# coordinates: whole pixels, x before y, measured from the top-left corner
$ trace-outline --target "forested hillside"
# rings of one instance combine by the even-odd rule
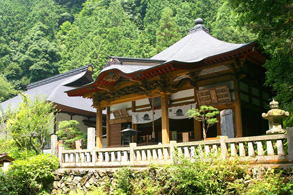
[[[292,72],[283,70],[292,70],[292,32],[290,26],[292,22],[292,3],[288,0],[275,1],[271,0],[266,0],[259,2],[232,0],[159,0],[28,0],[0,0],[0,67],[1,101],[15,95],[14,89],[23,90],[28,83],[37,81],[59,73],[67,71],[91,63],[95,66],[95,77],[105,64],[108,55],[149,58],[184,37],[194,25],[193,20],[200,17],[204,19],[206,27],[210,29],[211,34],[221,40],[237,43],[243,43],[258,40],[265,52],[273,57],[267,64],[268,84],[275,87],[279,100],[287,102],[286,106],[292,107]],[[282,73],[281,78],[276,75]]]

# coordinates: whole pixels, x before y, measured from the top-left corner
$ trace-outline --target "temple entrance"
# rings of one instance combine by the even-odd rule
[[[170,133],[169,131],[170,136],[170,140],[176,140],[177,142],[181,142],[186,141],[186,137],[188,142],[189,141],[195,140],[194,133],[194,129],[193,119],[183,119],[177,120],[169,119],[170,125]],[[153,137],[153,128],[152,123],[140,124],[137,125],[138,130],[137,143],[142,145],[147,144],[158,144],[162,142],[162,136],[161,119],[159,119],[154,122],[154,127],[155,133]]]
[[[152,122],[144,124],[138,124],[137,127],[138,132],[137,135],[137,143],[142,145],[149,144],[157,144],[161,142],[162,142],[162,137],[161,119],[157,119],[159,120],[154,121],[154,135],[153,132],[153,124]]]
[[[192,119],[181,119],[179,120],[171,119],[169,120],[170,124],[170,140],[175,140],[178,142],[183,142],[190,141],[195,139],[194,134],[194,120]]]

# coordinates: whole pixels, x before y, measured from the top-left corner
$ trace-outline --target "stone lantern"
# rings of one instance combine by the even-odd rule
[[[270,128],[267,132],[266,130],[266,134],[281,134],[285,133],[285,131],[282,127],[282,119],[289,116],[289,112],[279,109],[279,102],[278,102],[273,99],[273,100],[274,101],[270,102],[270,106],[271,110],[270,109],[267,113],[263,113],[262,116],[265,119],[269,120],[269,128]]]

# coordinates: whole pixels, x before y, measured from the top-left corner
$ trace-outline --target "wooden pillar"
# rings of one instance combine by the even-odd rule
[[[234,79],[234,89],[235,105],[235,109],[234,107],[235,113],[235,123],[236,137],[242,137],[243,135],[242,127],[242,123],[241,106],[240,98],[239,85],[239,81],[236,79]]]
[[[96,108],[97,109],[96,118],[96,148],[102,148],[102,108],[99,104]]]
[[[134,101],[132,101],[132,112],[136,112],[136,102]],[[136,134],[133,138],[132,142],[137,142],[137,132]],[[132,129],[138,130],[137,129],[137,124],[133,124],[132,122]]]
[[[110,108],[108,105],[107,109],[106,122],[106,130],[107,138],[106,143],[107,147],[110,146],[111,135],[111,131],[110,127],[111,129],[110,122]]]
[[[161,103],[162,119],[162,144],[169,144],[170,140],[169,133],[169,122],[168,105],[168,95],[164,93],[161,93]]]
[[[196,141],[198,140],[202,140],[201,130],[201,126],[200,122],[194,119],[193,118],[194,122],[194,137]],[[197,96],[197,87],[194,87],[194,99],[196,103],[196,108],[200,109],[198,108],[200,107],[199,104]]]

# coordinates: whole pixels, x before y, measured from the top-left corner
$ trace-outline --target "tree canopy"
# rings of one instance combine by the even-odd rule
[[[206,139],[207,133],[209,128],[215,124],[219,122],[216,117],[219,113],[218,109],[211,106],[202,105],[199,109],[191,108],[193,109],[188,110],[188,112],[186,114],[191,118],[193,118],[198,121],[202,122],[203,137],[205,141]]]
[[[21,93],[22,97],[22,101],[16,108],[12,108],[5,111],[5,114],[1,113],[0,112],[0,116],[4,116],[5,118],[3,122],[5,122],[5,129],[15,142],[20,150],[33,150],[37,154],[41,154],[45,146],[45,142],[53,131],[54,127],[55,115],[56,110],[52,102],[47,102],[43,97],[37,97],[32,100],[26,95]]]
[[[236,43],[243,43],[258,40],[261,48],[270,58],[265,65],[267,78],[266,83],[274,89],[275,95],[282,107],[292,112],[293,87],[292,64],[292,33],[291,29],[292,17],[292,3],[288,0],[275,1],[271,0],[258,1],[238,0],[221,0],[217,1],[207,0],[161,0],[79,0],[0,0],[0,68],[7,80],[16,89],[24,90],[27,84],[38,80],[88,64],[93,62],[96,77],[105,64],[108,56],[119,56],[148,58],[161,51],[186,35],[193,26],[193,20],[200,17],[204,19],[205,25],[213,36],[221,40]],[[5,96],[2,101],[10,97]]]
[[[292,113],[293,111],[293,58],[292,25],[292,11],[292,1],[288,0],[282,0],[276,1],[272,0],[256,1],[250,1],[246,0],[242,1],[236,0],[228,0],[231,6],[238,15],[237,20],[241,26],[244,26],[249,29],[257,35],[257,39],[266,53],[271,57],[264,66],[267,69],[266,74],[266,84],[275,90],[276,99],[281,103],[281,107],[288,110]],[[293,116],[287,122],[288,127],[293,125]]]
[[[79,127],[78,128],[79,122],[75,120],[71,120],[69,121],[61,121],[58,126],[59,130],[56,133],[62,142],[66,149],[76,149],[76,147],[75,142],[79,140],[80,140],[85,143],[86,143],[87,135],[84,131],[83,133]]]

